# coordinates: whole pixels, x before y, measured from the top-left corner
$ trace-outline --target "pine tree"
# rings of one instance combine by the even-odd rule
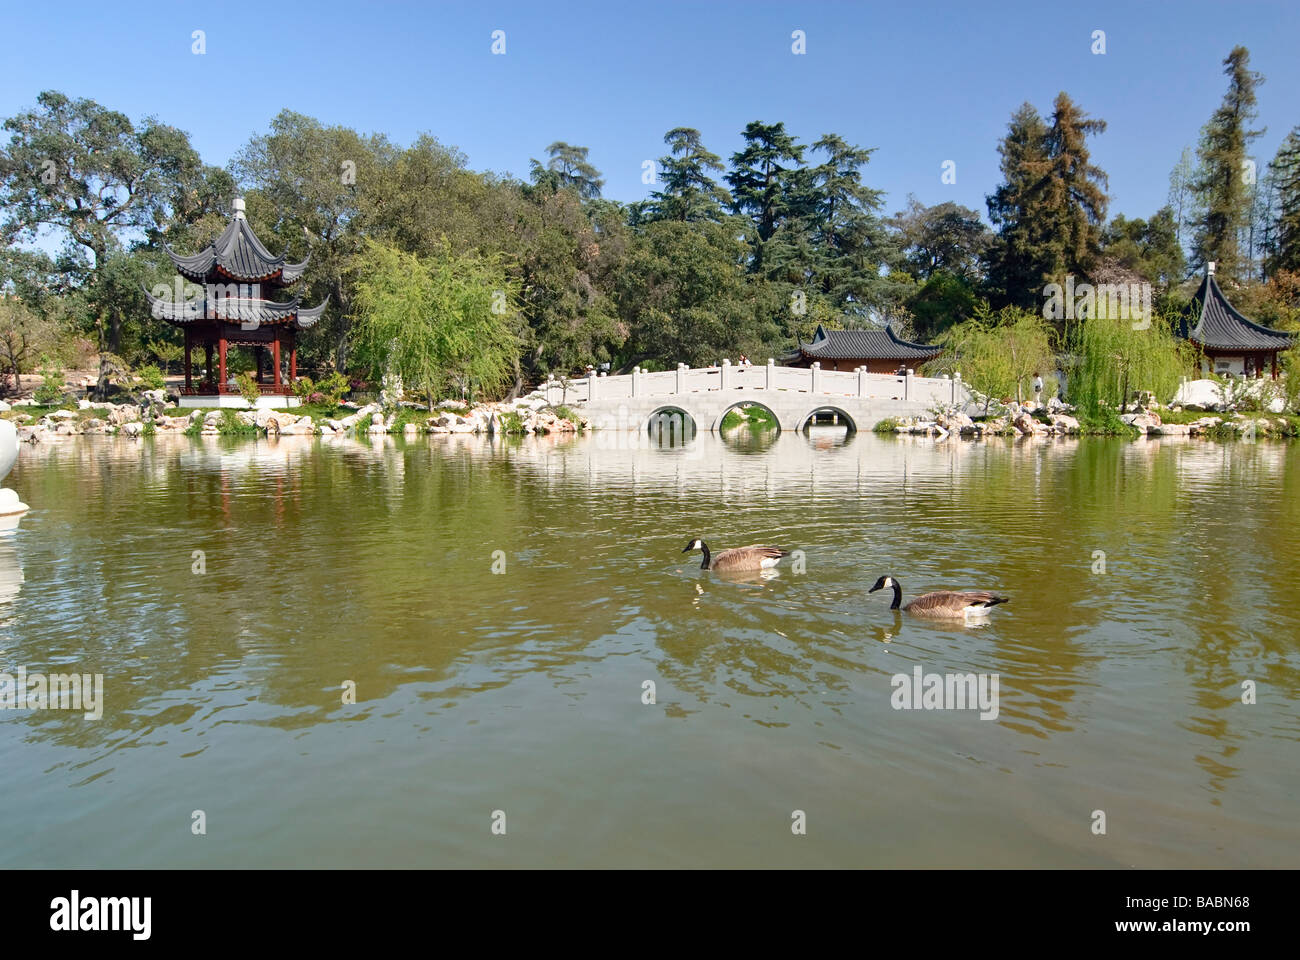
[[[1004,183],[988,200],[990,216],[1000,234],[989,259],[990,286],[1003,301],[1022,306],[1032,306],[1040,299],[1044,283],[1062,280],[1066,274],[1087,274],[1095,264],[1108,202],[1106,174],[1090,161],[1086,137],[1105,131],[1105,121],[1088,117],[1063,91],[1055,100],[1050,127],[1030,104],[1025,104],[1013,115],[1008,134],[1000,146]]]
[[[769,124],[753,121],[744,130],[745,147],[732,156],[733,171],[725,177],[732,189],[734,211],[748,216],[753,223],[758,238],[751,268],[756,272],[762,269],[765,244],[772,238],[787,212],[791,183],[790,172],[802,164],[804,147],[786,132],[783,123]]]
[[[1035,108],[1026,102],[1013,114],[1006,136],[1000,144],[1002,185],[986,200],[991,221],[999,233],[989,256],[989,284],[998,298],[1005,302],[1028,306],[1036,300],[1045,278],[1052,274],[1054,264],[1046,248],[1052,239],[1044,233],[1044,222],[1040,214],[1045,201],[1045,183],[1052,167],[1047,145],[1048,128]]]
[[[1105,121],[1089,117],[1062,91],[1055,100],[1051,127],[1047,140],[1052,168],[1047,190],[1048,211],[1055,222],[1055,232],[1062,242],[1057,252],[1056,275],[1077,272],[1086,274],[1093,266],[1100,248],[1101,230],[1106,218],[1108,199],[1105,189],[1108,184],[1106,174],[1091,162],[1086,140],[1088,136],[1103,133],[1107,127]]]
[[[1300,273],[1300,126],[1296,126],[1285,138],[1270,166],[1270,176],[1276,199],[1276,218],[1273,223],[1266,266],[1270,276],[1284,270]]]
[[[730,194],[713,179],[710,172],[725,170],[720,157],[704,148],[699,130],[678,126],[664,136],[664,142],[670,147],[670,154],[659,159],[664,189],[652,193],[647,220],[674,220],[684,222],[707,220],[718,221],[724,217],[725,209],[733,203]]]
[[[1199,270],[1208,262],[1216,262],[1218,274],[1235,279],[1242,279],[1248,260],[1241,248],[1241,235],[1248,225],[1250,209],[1248,147],[1265,129],[1251,130],[1248,125],[1257,117],[1255,89],[1264,81],[1261,75],[1249,69],[1249,50],[1237,45],[1223,61],[1230,88],[1203,130],[1198,150],[1199,166],[1193,185],[1202,211],[1197,223],[1192,250],[1193,268]]]
[[[1180,155],[1180,159],[1171,172],[1169,179],[1168,207],[1172,211],[1175,221],[1176,240],[1181,247],[1186,247],[1186,228],[1188,223],[1195,218],[1195,196],[1192,186],[1195,167],[1192,162],[1192,153],[1190,147],[1184,147]]]
[[[589,148],[571,145],[561,141],[557,141],[548,146],[549,161],[544,169],[536,160],[531,161],[534,181],[538,184],[552,182],[560,189],[572,188],[585,200],[599,198],[604,182],[599,172],[588,160]]]

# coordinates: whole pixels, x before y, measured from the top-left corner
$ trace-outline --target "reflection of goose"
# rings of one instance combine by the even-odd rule
[[[19,517],[0,517],[0,531],[6,531],[0,538],[0,604],[9,603],[18,597],[24,578],[19,556],[10,532],[18,527]]]
[[[939,618],[973,618],[986,616],[994,606],[1007,602],[1009,598],[985,591],[944,591],[930,592],[919,596],[901,608],[914,615]],[[869,592],[874,592],[891,586],[895,595],[890,610],[899,610],[902,595],[901,586],[897,580],[890,576],[881,576]]]
[[[734,571],[754,571],[774,567],[778,564],[781,558],[789,555],[789,551],[782,550],[777,547],[754,545],[724,550],[715,555],[711,555],[709,548],[701,539],[695,538],[687,544],[681,553],[688,553],[696,549],[702,550],[703,560],[700,568],[721,572]]]

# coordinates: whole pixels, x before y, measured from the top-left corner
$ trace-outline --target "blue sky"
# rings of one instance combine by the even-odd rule
[[[1300,3],[1288,2],[1149,2],[1049,4],[1009,2],[641,3],[634,4],[484,3],[89,3],[73,0],[53,6],[9,1],[3,14],[5,62],[0,78],[0,117],[29,107],[43,88],[91,98],[137,119],[147,113],[187,130],[206,162],[223,164],[283,107],[406,143],[425,130],[466,153],[471,167],[526,176],[529,161],[555,139],[588,146],[611,198],[629,202],[647,196],[641,162],[663,155],[662,134],[677,125],[698,127],[708,148],[726,158],[740,146],[740,131],[750,120],[781,121],[806,144],[830,131],[876,151],[864,179],[887,193],[887,213],[901,208],[909,192],[930,204],[952,199],[986,213],[984,198],[999,183],[996,147],[1012,111],[1026,99],[1046,114],[1060,89],[1110,128],[1092,143],[1094,159],[1110,174],[1111,211],[1146,217],[1166,201],[1169,171],[1224,95],[1221,61],[1235,43],[1246,44],[1266,82],[1259,92],[1260,124],[1269,128],[1253,151],[1266,162],[1288,130],[1300,122]],[[491,54],[493,30],[506,31],[506,54]],[[206,31],[206,54],[191,53],[193,30]],[[1093,30],[1106,31],[1106,54],[1091,53]],[[806,33],[806,55],[791,53],[795,29]],[[940,182],[945,160],[956,162],[956,184]]]

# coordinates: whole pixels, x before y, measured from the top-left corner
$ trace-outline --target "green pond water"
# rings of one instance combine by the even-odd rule
[[[814,431],[809,435],[670,443],[615,435],[509,441],[451,437],[361,440],[82,439],[25,448],[7,481],[33,509],[0,542],[0,671],[102,673],[102,717],[66,710],[0,710],[0,867],[353,866],[1299,867],[1300,622],[1300,445],[1111,440],[947,442]],[[880,574],[897,576],[907,596],[938,587],[994,588],[1012,598],[983,626],[936,624],[889,612],[889,592],[867,593]],[[999,711],[894,709],[892,677],[922,672],[998,675]],[[759,542],[803,551],[773,576],[719,577],[680,551],[696,535],[716,549]]]

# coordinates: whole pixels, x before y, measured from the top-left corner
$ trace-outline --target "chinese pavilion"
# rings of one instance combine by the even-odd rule
[[[1192,321],[1185,321],[1181,333],[1184,338],[1196,345],[1203,356],[1206,365],[1213,373],[1262,377],[1266,366],[1270,368],[1272,378],[1278,374],[1277,353],[1294,345],[1293,335],[1265,327],[1250,320],[1230,305],[1215,279],[1215,263],[1208,262],[1204,279],[1193,299],[1194,307]]]
[[[942,351],[938,346],[914,343],[897,336],[891,325],[875,329],[845,330],[826,330],[819,324],[812,341],[800,344],[797,351],[783,359],[784,365],[806,367],[818,361],[822,369],[852,371],[865,366],[869,373],[894,374],[900,366],[919,370],[923,363],[936,357]]]
[[[203,287],[201,298],[185,296],[181,279],[176,282],[176,297],[163,299],[147,292],[154,316],[180,327],[184,333],[184,371],[183,406],[197,405],[193,398],[205,395],[219,406],[221,395],[239,395],[233,372],[227,370],[227,351],[230,346],[251,347],[256,362],[255,381],[273,406],[288,405],[296,375],[296,333],[316,325],[329,299],[312,308],[301,308],[299,297],[277,303],[267,295],[299,282],[309,261],[293,264],[271,254],[257,238],[246,218],[244,201],[238,197],[232,203],[233,217],[215,243],[193,256],[182,256],[165,247],[180,276]],[[203,376],[194,383],[191,353],[200,344],[204,350]],[[212,368],[214,350],[218,366]]]

